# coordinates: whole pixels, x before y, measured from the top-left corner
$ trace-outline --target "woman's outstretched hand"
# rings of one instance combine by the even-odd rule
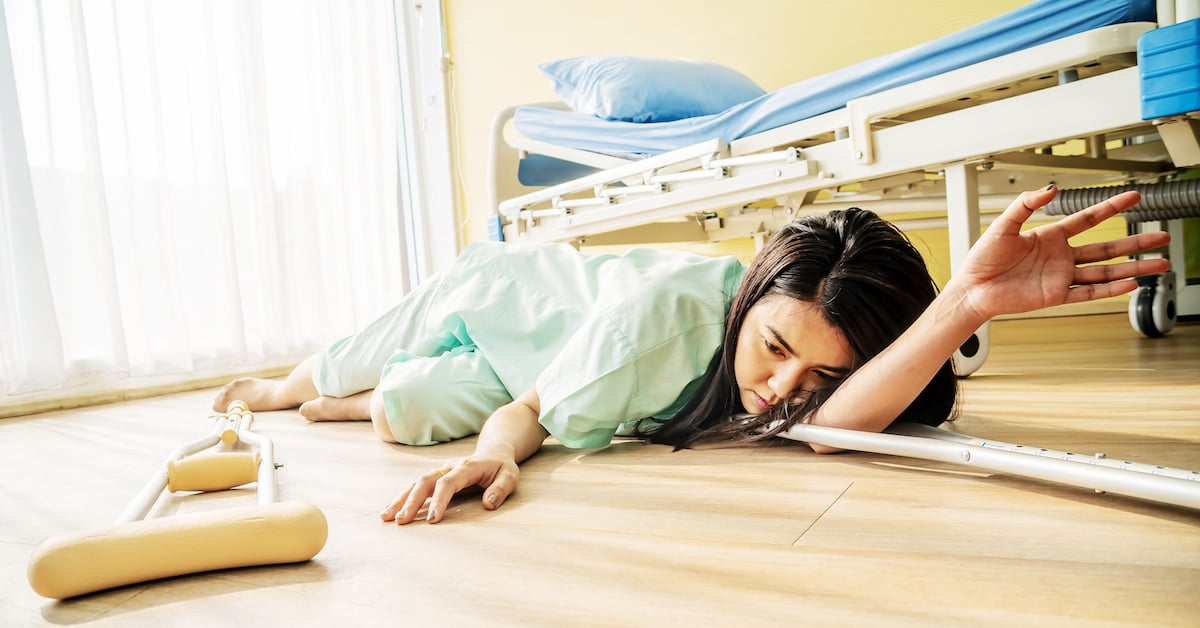
[[[1021,228],[1033,212],[1050,202],[1058,192],[1054,186],[1022,193],[983,234],[947,286],[957,284],[965,296],[964,305],[974,310],[983,321],[998,315],[1025,312],[1058,305],[1095,300],[1129,292],[1137,288],[1136,277],[1161,273],[1170,267],[1167,259],[1147,259],[1098,264],[1168,244],[1169,236],[1164,232],[1134,235],[1096,243],[1073,246],[1068,240],[1087,231],[1105,220],[1137,204],[1141,196],[1136,192],[1124,192],[1058,221],[1021,232]]]
[[[517,463],[509,457],[473,455],[449,461],[438,469],[423,474],[380,513],[381,519],[401,525],[413,522],[424,509],[426,522],[436,523],[444,517],[450,501],[455,494],[473,487],[483,488],[483,507],[490,510],[499,507],[517,487],[520,473]]]
[[[381,512],[381,519],[403,525],[412,522],[422,509],[426,509],[425,521],[435,524],[444,517],[451,498],[459,492],[474,487],[483,488],[482,504],[485,509],[492,510],[499,507],[516,490],[520,476],[519,465],[538,450],[549,434],[538,422],[540,401],[535,388],[531,388],[511,402],[497,409],[484,424],[472,455],[450,461],[440,468],[422,475]]]

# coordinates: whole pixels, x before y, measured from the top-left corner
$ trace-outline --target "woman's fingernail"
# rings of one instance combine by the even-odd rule
[[[407,518],[407,514],[405,509],[403,509],[396,513],[395,518],[398,520]]]
[[[490,505],[494,506],[498,505],[499,500],[499,496],[493,493],[488,496],[487,500]]]
[[[1049,191],[1054,189],[1056,184],[1052,183],[1050,184],[1044,188],[1044,190]]]
[[[427,518],[425,519],[429,522],[430,522],[434,521],[437,517],[437,513],[435,511],[431,510],[427,513]]]

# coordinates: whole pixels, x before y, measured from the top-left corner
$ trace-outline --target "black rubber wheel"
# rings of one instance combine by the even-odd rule
[[[1149,337],[1154,338],[1164,336],[1163,332],[1155,325],[1154,316],[1154,302],[1157,291],[1155,285],[1147,285],[1139,288],[1130,305],[1134,310],[1131,320],[1135,322],[1136,330]]]
[[[1175,298],[1174,272],[1168,272],[1158,276],[1139,279],[1140,286],[1131,297],[1129,305],[1129,316],[1131,324],[1136,330],[1148,337],[1155,338],[1161,337],[1174,328],[1177,316]]]

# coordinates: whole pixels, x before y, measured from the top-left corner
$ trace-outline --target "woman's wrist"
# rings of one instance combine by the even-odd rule
[[[971,287],[966,282],[955,278],[951,278],[935,300],[933,307],[937,308],[937,319],[944,322],[957,323],[973,332],[992,318],[994,314],[979,309],[977,299],[972,298]]]
[[[481,442],[476,445],[474,456],[478,457],[495,458],[507,460],[511,460],[515,463],[517,458],[515,448],[512,444],[500,442],[488,443]]]
[[[517,400],[498,409],[485,423],[476,444],[476,455],[510,459],[519,464],[538,450],[548,435],[545,429],[539,424],[536,412],[528,405]]]

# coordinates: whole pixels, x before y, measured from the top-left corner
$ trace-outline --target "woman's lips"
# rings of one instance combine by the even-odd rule
[[[753,400],[757,406],[760,412],[765,412],[771,408],[772,404],[768,403],[766,400],[755,392],[751,391],[753,396]]]

